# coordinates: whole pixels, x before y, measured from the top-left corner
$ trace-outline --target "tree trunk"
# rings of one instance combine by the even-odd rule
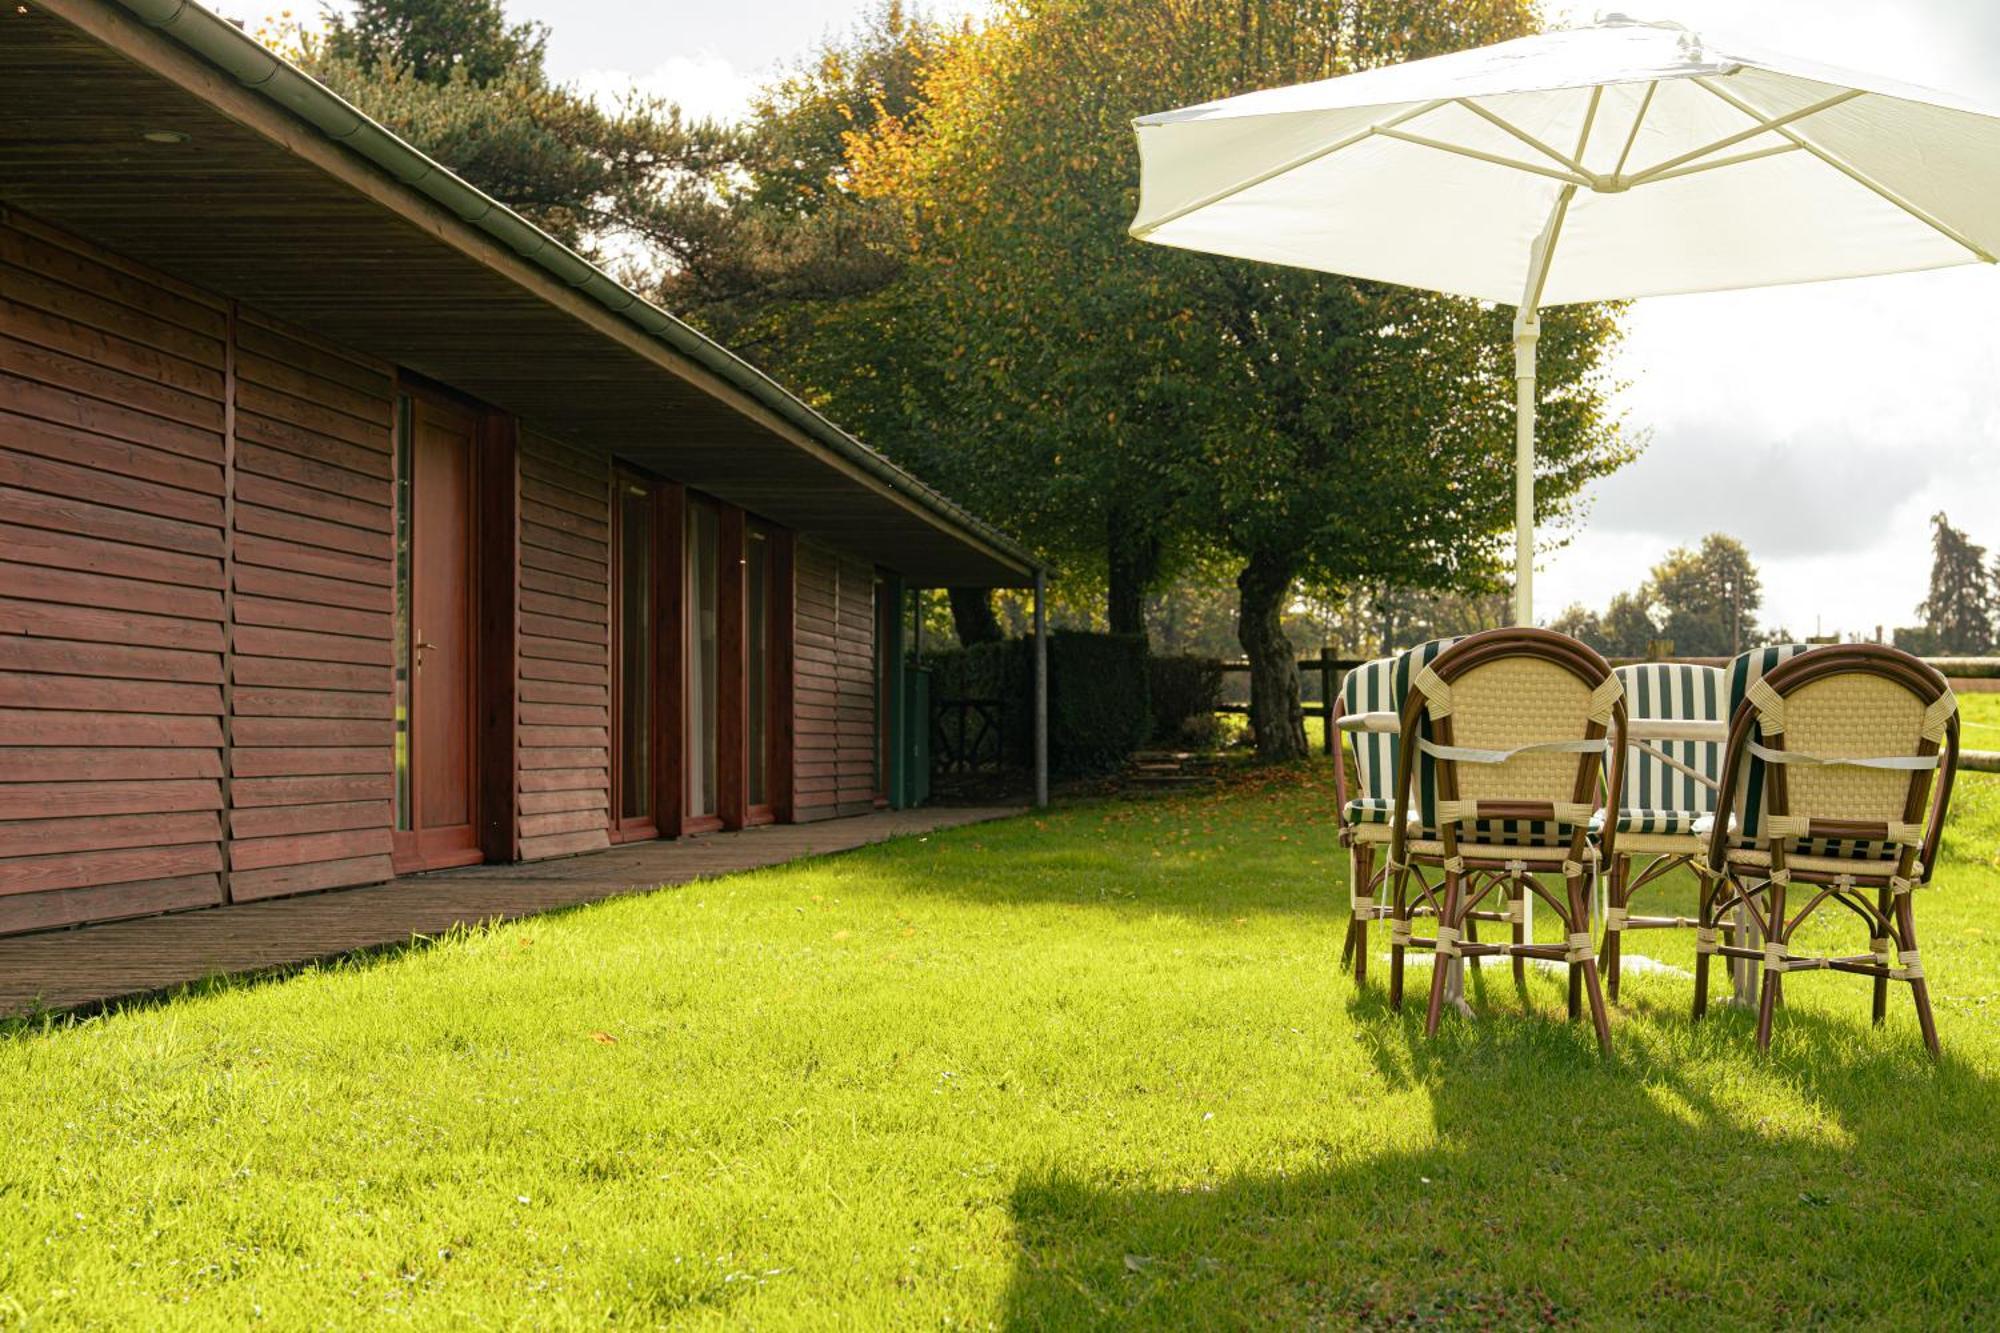
[[[1119,508],[1107,515],[1107,616],[1110,633],[1146,636],[1145,600],[1157,579],[1162,555],[1161,540],[1149,525],[1133,523]]]
[[[1004,635],[993,605],[991,589],[952,587],[947,590],[956,633],[961,645],[966,647],[1000,641]]]
[[[1238,637],[1249,663],[1251,684],[1250,727],[1260,762],[1279,762],[1304,758],[1307,752],[1296,651],[1283,629],[1282,618],[1289,600],[1294,574],[1293,561],[1287,557],[1261,554],[1249,560],[1237,579],[1240,597]]]

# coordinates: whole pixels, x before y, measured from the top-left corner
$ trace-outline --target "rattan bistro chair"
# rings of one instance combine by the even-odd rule
[[[1723,791],[1733,794],[1735,807],[1759,814],[1752,838],[1724,825],[1711,835],[1707,867],[1717,886],[1703,899],[1697,945],[1696,1018],[1704,1014],[1709,957],[1750,954],[1751,950],[1720,942],[1712,924],[1721,908],[1740,902],[1755,918],[1764,940],[1756,1040],[1766,1050],[1784,974],[1824,968],[1874,979],[1873,1020],[1883,1021],[1889,980],[1909,982],[1926,1046],[1935,1057],[1940,1050],[1916,937],[1910,893],[1929,880],[1956,772],[1960,726],[1955,698],[1943,677],[1907,653],[1878,644],[1820,647],[1776,666],[1747,688],[1745,702],[1732,719],[1723,772]],[[1830,903],[1848,908],[1869,928],[1870,952],[1843,956],[1799,956],[1790,945],[1801,923]],[[1796,911],[1787,901],[1796,885],[1810,895]]]
[[[1390,822],[1395,804],[1393,787],[1399,742],[1400,698],[1394,692],[1396,657],[1384,657],[1348,671],[1333,702],[1334,712],[1328,723],[1349,739],[1358,791],[1349,793],[1345,762],[1335,765],[1338,837],[1349,855],[1350,917],[1342,958],[1343,966],[1351,964],[1358,985],[1365,983],[1368,963],[1368,925],[1388,914],[1388,895],[1384,891],[1386,874],[1378,855],[1390,842]]]
[[[1591,845],[1591,822],[1601,792],[1614,808],[1621,789],[1625,756],[1607,740],[1612,729],[1624,734],[1623,686],[1600,655],[1570,637],[1535,628],[1482,631],[1459,642],[1416,675],[1402,713],[1398,814],[1392,818],[1391,873],[1399,883],[1421,865],[1441,871],[1438,892],[1425,891],[1436,913],[1435,936],[1429,942],[1407,937],[1410,917],[1399,888],[1392,924],[1392,977],[1400,980],[1401,946],[1436,950],[1425,1032],[1435,1034],[1444,1004],[1449,959],[1497,956],[1568,963],[1571,1018],[1577,1018],[1586,991],[1600,1047],[1609,1052],[1609,1024],[1598,974],[1585,880],[1592,857],[1616,854],[1615,822]],[[1498,894],[1517,929],[1512,943],[1480,943],[1470,931],[1473,913]],[[1524,938],[1521,928],[1529,895],[1543,899],[1565,928],[1564,942],[1539,944]],[[1435,762],[1435,807],[1420,814],[1414,833],[1408,806],[1416,792],[1410,773],[1419,756]],[[1537,875],[1560,875],[1564,888],[1559,896],[1539,882]],[[1608,748],[1613,754],[1607,783],[1603,765]]]
[[[1641,663],[1616,668],[1629,711],[1628,732],[1624,737],[1625,779],[1615,810],[1617,854],[1605,866],[1608,888],[1603,955],[1606,988],[1612,1003],[1618,1003],[1624,931],[1668,928],[1693,929],[1699,924],[1694,916],[1631,915],[1628,907],[1635,893],[1683,867],[1692,868],[1698,877],[1706,873],[1707,834],[1717,808],[1723,740],[1703,734],[1725,727],[1726,674],[1719,668],[1670,663]]]

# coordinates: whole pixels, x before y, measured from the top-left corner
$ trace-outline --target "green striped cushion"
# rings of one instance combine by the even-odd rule
[[[1416,677],[1447,648],[1460,641],[1458,637],[1432,640],[1402,651],[1394,658],[1393,679],[1393,696],[1398,702],[1399,710],[1402,701],[1406,699]],[[1414,795],[1420,815],[1422,827],[1427,830],[1436,829],[1436,761],[1428,754],[1419,754],[1416,769],[1416,791]]]
[[[1754,683],[1782,662],[1810,650],[1811,645],[1793,643],[1765,646],[1737,655],[1725,670],[1727,685],[1727,715],[1732,721]],[[1765,764],[1747,753],[1730,804],[1733,825],[1738,831],[1737,846],[1756,847],[1764,805]]]
[[[1695,820],[1716,810],[1716,791],[1644,748],[1627,746],[1617,828],[1623,833],[1689,834]],[[1672,663],[1643,663],[1616,668],[1631,719],[1719,722],[1725,719],[1725,673],[1718,668]],[[1714,781],[1719,781],[1724,744],[1720,741],[1654,741],[1649,744]]]
[[[1621,808],[1617,821],[1617,830],[1621,833],[1656,834],[1669,835],[1694,833],[1697,822],[1707,817],[1707,812],[1682,810],[1653,810],[1649,809],[1631,810]]]
[[[1392,821],[1394,800],[1386,798],[1364,797],[1348,801],[1346,808],[1346,819],[1349,824],[1364,824],[1387,825]]]
[[[1350,732],[1348,736],[1354,756],[1360,800],[1381,802],[1393,807],[1395,773],[1400,745],[1398,736],[1388,733]],[[1400,697],[1394,690],[1395,658],[1382,658],[1366,663],[1348,672],[1341,686],[1341,711],[1348,715],[1375,712],[1400,712]],[[1388,823],[1386,812],[1381,819],[1360,821]]]

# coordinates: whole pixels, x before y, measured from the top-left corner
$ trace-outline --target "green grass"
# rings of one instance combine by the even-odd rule
[[[1770,1059],[1755,1057],[1748,1018],[1728,1009],[1693,1029],[1684,977],[1630,976],[1609,1061],[1562,1014],[1557,981],[1533,975],[1526,1014],[1509,981],[1475,987],[1483,1022],[1452,1021],[1434,1043],[1335,968],[1346,900],[1323,766],[1168,801],[1079,807],[603,905],[276,982],[222,986],[83,1022],[21,1025],[0,1040],[0,1326],[551,1326],[752,1324],[762,1327],[1429,1325],[1476,1328],[1556,1324],[1985,1326],[1999,1308],[2000,994],[2000,781],[1967,779],[1939,883],[1919,903],[1947,1060],[1928,1062],[1901,987],[1884,1030],[1868,1026],[1866,982],[1822,973],[1794,978]],[[1688,940],[1658,931],[1637,949],[1685,967]]]
[[[1958,695],[1961,711],[1962,744],[1966,749],[1985,750],[2000,750],[2000,692],[1978,692]]]

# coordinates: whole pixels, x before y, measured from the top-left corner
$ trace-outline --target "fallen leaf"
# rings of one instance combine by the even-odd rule
[[[600,1044],[617,1044],[617,1039],[606,1031],[595,1031],[590,1034],[592,1040]]]

